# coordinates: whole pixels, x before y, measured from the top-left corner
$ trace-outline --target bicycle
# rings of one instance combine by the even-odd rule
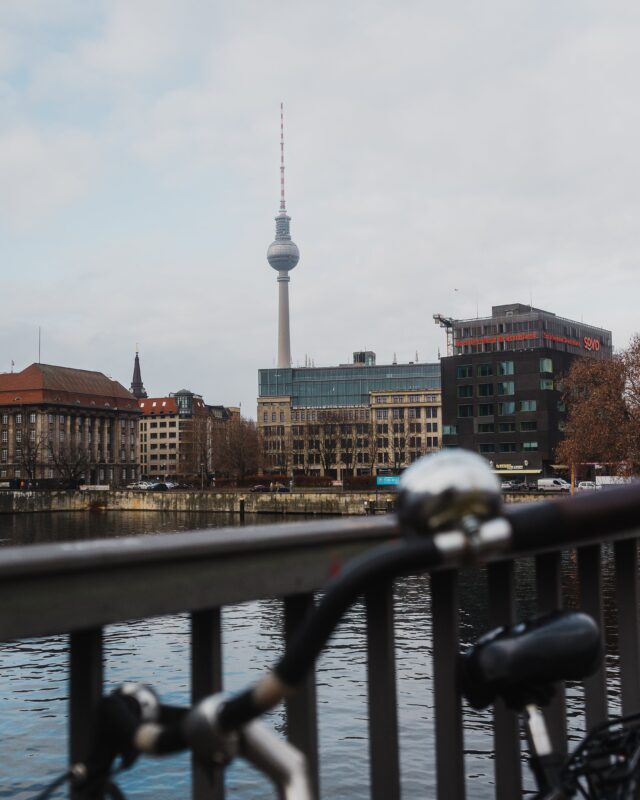
[[[260,723],[257,718],[280,703],[304,680],[341,618],[358,596],[397,577],[451,564],[476,563],[481,557],[505,555],[528,549],[533,541],[541,545],[559,530],[573,531],[576,527],[595,536],[601,531],[604,516],[610,531],[624,529],[640,508],[640,492],[635,488],[620,489],[616,513],[611,516],[597,495],[587,495],[560,503],[542,503],[525,509],[502,509],[499,483],[484,460],[470,452],[443,452],[418,461],[403,474],[398,497],[398,516],[405,537],[380,547],[355,560],[328,585],[321,601],[310,613],[280,661],[261,681],[236,696],[214,695],[190,709],[163,706],[151,688],[128,684],[103,700],[97,712],[95,742],[86,764],[73,767],[64,777],[73,783],[77,795],[88,800],[123,796],[110,777],[114,761],[119,757],[123,768],[131,767],[140,754],[163,754],[189,749],[205,764],[224,767],[237,756],[244,756],[274,781],[280,797],[289,800],[311,800],[312,794],[303,756]],[[589,673],[574,669],[567,671],[567,651],[558,646],[540,674],[516,671],[517,661],[511,664],[511,678],[519,680],[529,693],[523,691],[534,769],[543,797],[563,797],[550,793],[560,780],[561,772],[544,743],[544,730],[532,704],[550,694],[550,676],[555,680],[582,679]],[[476,650],[476,673],[496,697],[504,690],[483,667],[482,653],[491,655],[510,646],[523,653],[536,638],[527,626],[518,630],[502,629]],[[593,623],[582,615],[568,624],[583,633],[591,624],[580,664],[593,663]],[[51,786],[39,798],[50,797]],[[536,635],[547,629],[540,623]],[[473,660],[468,656],[467,671]]]

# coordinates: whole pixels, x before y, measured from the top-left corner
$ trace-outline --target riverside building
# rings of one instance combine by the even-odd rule
[[[566,422],[560,382],[576,357],[612,358],[612,333],[607,330],[557,316],[553,313],[522,304],[493,306],[491,317],[462,320],[436,318],[447,330],[449,355],[441,360],[443,401],[442,414],[444,448],[459,447],[476,451],[485,457],[501,476],[522,476],[526,481],[556,474],[565,466],[556,464],[554,454]]]
[[[144,397],[138,401],[140,412],[140,466],[142,477],[208,485],[212,469],[213,425],[225,423],[235,414],[239,417],[239,409],[207,405],[201,396],[188,390],[182,390],[164,397]]]
[[[339,479],[346,475],[371,475],[400,469],[424,453],[440,448],[441,425],[440,408],[440,370],[439,363],[377,364],[375,353],[367,350],[353,353],[353,363],[330,367],[277,368],[259,370],[258,427],[264,442],[266,470],[274,473],[326,475]]]
[[[35,363],[20,372],[0,374],[0,480],[23,479],[30,480],[53,479],[119,486],[137,479],[137,429],[139,412],[136,399],[119,383],[99,372]]]

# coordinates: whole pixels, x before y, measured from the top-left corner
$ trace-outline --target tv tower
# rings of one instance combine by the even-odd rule
[[[276,227],[275,239],[269,247],[267,253],[267,259],[271,267],[278,272],[277,280],[279,292],[278,331],[278,351],[277,368],[290,368],[291,362],[288,285],[290,280],[288,272],[295,267],[299,260],[299,250],[297,246],[291,239],[289,224],[291,218],[287,215],[285,201],[284,133],[283,116],[283,105],[281,102],[280,159],[280,201],[279,214],[275,217]]]

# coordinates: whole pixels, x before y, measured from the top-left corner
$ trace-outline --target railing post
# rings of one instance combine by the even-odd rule
[[[464,800],[465,795],[463,735],[461,701],[458,686],[459,629],[458,608],[458,573],[454,569],[431,574],[433,657],[434,661],[435,727],[437,781],[437,800]]]
[[[562,608],[561,573],[561,551],[536,555],[536,584],[538,609],[540,613],[551,612]],[[566,695],[564,683],[558,683],[556,687],[556,692],[553,699],[545,709],[544,713],[548,726],[552,744],[555,751],[561,753],[567,753]]]
[[[598,543],[577,548],[580,606],[581,610],[590,615],[596,622],[602,634],[604,645],[604,623],[603,616],[601,547]],[[607,705],[606,676],[603,657],[597,672],[584,681],[586,731],[590,731],[593,727],[607,719]]]
[[[511,800],[521,795],[521,761],[519,723],[518,715],[506,707],[500,698],[494,705],[494,735],[496,796],[497,800]],[[491,628],[512,623],[515,619],[515,571],[514,562],[509,560],[488,564],[488,602],[489,624]]]
[[[207,696],[221,691],[223,679],[221,631],[221,609],[208,609],[191,613],[191,702],[195,703]],[[195,800],[224,800],[224,771],[220,768],[204,767],[192,757],[192,795]]]
[[[101,627],[70,633],[69,696],[69,745],[70,763],[82,762],[86,759],[93,737],[92,725],[95,709],[102,695],[103,685],[103,633]]]
[[[371,800],[393,800],[400,797],[400,773],[399,762],[394,630],[393,589],[391,585],[366,593],[367,643],[370,771],[371,777]]]
[[[286,700],[286,714],[288,738],[290,742],[304,753],[306,758],[310,777],[316,798],[320,797],[319,779],[316,684],[315,670],[312,670],[296,693]],[[284,601],[285,641],[287,645],[294,637],[297,629],[314,604],[313,593],[288,596]]]
[[[614,544],[615,562],[615,588],[618,617],[618,645],[620,660],[620,673],[622,708],[622,713],[626,715],[640,711],[640,644],[638,610],[639,595],[638,590],[638,558],[637,539],[620,540]]]

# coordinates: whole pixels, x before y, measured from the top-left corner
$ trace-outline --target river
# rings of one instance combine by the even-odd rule
[[[0,770],[0,798],[30,799],[64,767],[66,751],[67,677],[67,637],[56,636],[0,644],[0,734],[3,744],[3,764]],[[317,669],[322,796],[334,800],[365,800],[368,796],[366,653],[363,606],[359,603],[350,610],[319,662]],[[396,582],[397,669],[403,799],[435,797],[430,601],[427,576],[415,576]],[[187,703],[189,694],[189,626],[186,614],[111,626],[105,631],[107,689],[129,680],[151,683],[166,702]],[[224,514],[197,515],[113,512],[0,516],[0,544],[4,546],[170,532],[210,529],[239,524],[238,518]],[[223,610],[224,684],[231,692],[241,688],[275,660],[282,650],[282,602],[268,599]],[[182,755],[157,761],[143,760],[118,780],[128,797],[164,800],[189,796],[189,761]],[[468,797],[492,798],[493,770],[489,714],[465,710],[465,742]],[[482,569],[461,575],[461,639],[467,644],[487,629],[486,594]],[[619,710],[612,556],[605,553],[605,615],[611,711]],[[227,770],[227,797],[242,800],[276,797],[262,777],[240,763]],[[534,570],[532,560],[517,565],[517,597],[519,618],[534,614]],[[583,730],[580,688],[568,687],[569,728],[575,741]],[[563,590],[567,607],[577,605],[576,564],[569,554],[563,561]],[[274,517],[247,517],[246,524],[273,523]],[[282,732],[282,712],[272,713],[269,722]]]

